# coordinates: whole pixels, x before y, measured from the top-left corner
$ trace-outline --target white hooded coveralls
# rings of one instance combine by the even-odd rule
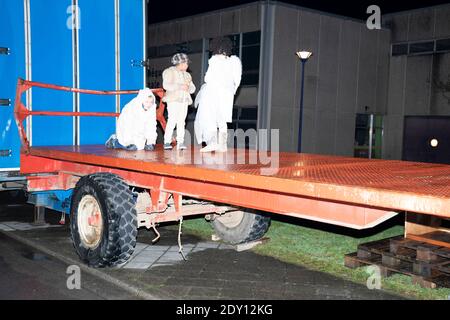
[[[226,122],[232,122],[232,117],[234,96],[241,82],[242,66],[240,59],[235,55],[228,57],[224,55],[218,54],[213,56],[208,60],[209,65],[205,77],[205,83],[201,88],[195,100],[195,106],[198,108],[194,125],[196,137],[199,144],[203,142],[209,143],[217,135],[217,127],[222,132],[226,132],[227,128]]]
[[[116,129],[116,133],[119,143],[124,146],[135,144],[138,150],[143,150],[146,144],[155,144],[157,137],[156,105],[156,104],[154,95],[150,89],[146,88],[139,91],[138,95],[125,105],[118,119]],[[147,110],[144,109],[143,104],[144,100],[149,96],[153,97],[153,105]]]

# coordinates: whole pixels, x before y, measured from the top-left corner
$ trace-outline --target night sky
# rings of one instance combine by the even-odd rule
[[[355,1],[331,0],[284,0],[283,2],[294,4],[310,8],[340,15],[361,19],[366,19],[369,15],[365,12],[368,6],[374,4],[380,6],[382,14],[412,9],[447,3],[450,1],[434,0],[377,0]],[[202,0],[204,1],[194,0],[175,1],[167,0],[150,0],[148,6],[148,19],[149,23],[155,23],[220,9],[247,3],[256,2],[253,0]]]

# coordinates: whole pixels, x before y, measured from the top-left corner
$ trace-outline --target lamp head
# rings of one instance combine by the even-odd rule
[[[300,59],[305,61],[309,59],[311,57],[312,53],[312,52],[304,50],[296,52],[296,54]]]

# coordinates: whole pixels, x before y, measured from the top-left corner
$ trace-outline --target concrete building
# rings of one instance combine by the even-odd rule
[[[411,147],[417,147],[419,152],[426,152],[428,141],[427,137],[442,136],[440,140],[443,157],[448,160],[450,159],[450,140],[445,136],[445,132],[450,132],[449,118],[450,114],[450,4],[387,15],[384,19],[384,25],[391,30],[392,52],[389,64],[389,91],[387,108],[384,119],[385,132],[384,137],[384,157],[390,159],[397,159],[406,158],[407,149]],[[412,131],[424,131],[421,137],[416,137],[417,143],[411,145],[405,142],[406,137],[403,135],[414,134]],[[410,129],[405,127],[410,119],[418,122],[418,126]],[[437,128],[441,125],[437,121],[444,123],[442,128]],[[411,119],[413,115],[416,119]]]
[[[209,39],[219,36],[230,36],[235,44],[235,52],[243,61],[243,80],[235,101],[233,128],[274,128],[280,130],[280,149],[284,151],[298,151],[301,72],[300,62],[295,53],[301,49],[312,51],[313,55],[306,64],[302,134],[302,152],[351,156],[369,156],[369,123],[372,122],[372,156],[396,159],[402,158],[403,130],[403,118],[410,114],[448,114],[448,105],[438,93],[432,95],[433,87],[429,84],[430,74],[442,80],[448,75],[449,53],[429,52],[425,55],[411,56],[409,52],[405,56],[396,54],[397,44],[404,45],[412,41],[435,40],[449,37],[450,6],[443,6],[411,12],[399,13],[383,17],[384,24],[381,30],[368,30],[366,22],[279,2],[262,1],[217,11],[151,25],[148,30],[149,86],[161,86],[161,71],[170,64],[170,55],[176,52],[188,52],[192,60],[191,69],[195,83],[200,87],[210,54],[208,48]],[[187,122],[192,122],[196,111],[192,109]],[[426,106],[421,103],[424,98],[427,102]],[[192,130],[192,123],[187,128]]]

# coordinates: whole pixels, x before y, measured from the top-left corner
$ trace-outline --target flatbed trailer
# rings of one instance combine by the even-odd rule
[[[20,95],[32,86],[49,87],[47,85],[19,80],[16,99],[15,114],[22,141],[21,171],[27,178],[28,191],[38,193],[53,190],[72,190],[70,207],[72,239],[82,260],[93,266],[109,266],[125,262],[132,254],[138,227],[154,228],[157,223],[179,220],[188,215],[208,215],[217,234],[226,241],[240,243],[262,237],[269,227],[270,215],[280,214],[357,229],[371,228],[402,212],[406,212],[405,236],[449,247],[450,243],[429,237],[431,231],[447,231],[440,223],[450,217],[450,165],[342,157],[299,153],[274,152],[240,149],[230,149],[224,153],[202,154],[195,145],[185,150],[164,150],[159,144],[154,151],[136,151],[112,150],[100,145],[29,147],[22,122],[29,115],[49,115],[104,116],[100,114],[38,112],[28,111],[20,101]],[[133,187],[150,196],[137,208],[141,197],[133,192]],[[101,94],[122,94],[132,92],[101,92],[85,89],[82,93]],[[64,87],[52,86],[53,89],[71,91]],[[276,158],[276,167],[266,161]],[[161,122],[161,104],[158,114]]]

